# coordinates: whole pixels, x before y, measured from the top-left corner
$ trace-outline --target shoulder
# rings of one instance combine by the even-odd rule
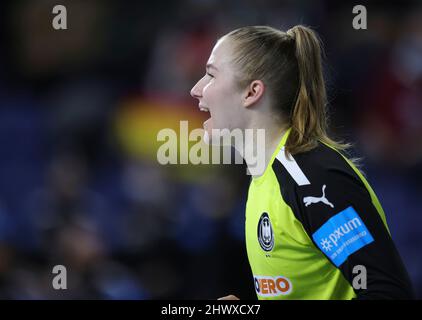
[[[322,211],[325,217],[329,217],[353,204],[365,202],[370,202],[370,195],[363,182],[344,157],[338,152],[322,143],[319,143],[317,147],[308,152],[297,154],[293,156],[289,155],[282,148],[271,166],[279,184],[281,195],[286,203],[293,209],[293,211],[302,222],[309,220],[309,213],[316,219],[315,215],[320,216]]]
[[[299,190],[304,188],[307,189],[312,186],[322,183],[328,179],[338,176],[354,181],[358,184],[363,185],[359,177],[346,160],[339,152],[320,142],[317,147],[307,152],[297,154],[293,156],[286,153],[284,149],[279,152],[272,164],[272,168],[280,184],[294,188]]]

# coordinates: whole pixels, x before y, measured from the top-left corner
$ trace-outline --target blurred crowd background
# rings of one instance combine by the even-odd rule
[[[190,129],[201,128],[204,117],[197,109],[197,102],[189,96],[189,90],[205,72],[205,63],[217,38],[235,28],[246,25],[265,24],[285,30],[300,22],[312,27],[321,35],[326,50],[326,72],[333,135],[355,143],[354,154],[363,157],[363,169],[384,206],[392,235],[406,265],[419,299],[422,295],[422,7],[421,1],[347,2],[330,0],[296,1],[233,0],[127,1],[87,0],[17,0],[0,2],[0,299],[213,299],[230,293],[245,299],[255,299],[255,294],[244,243],[244,211],[249,178],[243,165],[159,165],[156,158],[158,144],[156,137],[158,130],[165,128],[177,129],[181,120],[188,120]],[[368,12],[368,30],[354,30],[352,7],[357,4],[365,4]],[[67,30],[54,30],[52,8],[57,4],[65,5],[68,13]],[[52,269],[59,263],[67,268],[67,290],[54,290]]]

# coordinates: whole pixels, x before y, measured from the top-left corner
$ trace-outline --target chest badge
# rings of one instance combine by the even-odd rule
[[[261,216],[259,220],[257,231],[258,240],[261,247],[264,251],[268,252],[272,250],[274,246],[274,235],[273,230],[270,219],[268,213],[264,212]]]

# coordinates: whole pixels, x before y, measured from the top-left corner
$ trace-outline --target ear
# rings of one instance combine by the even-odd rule
[[[253,80],[246,89],[244,95],[243,103],[244,107],[248,107],[252,106],[261,99],[265,91],[265,87],[264,83],[260,80]]]

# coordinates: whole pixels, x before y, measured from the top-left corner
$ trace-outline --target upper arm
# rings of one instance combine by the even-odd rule
[[[327,258],[335,267],[340,269],[347,281],[353,286],[355,266],[363,266],[367,272],[367,284],[366,289],[355,289],[358,298],[410,298],[413,294],[407,273],[386,226],[372,201],[369,193],[364,184],[345,161],[335,155],[330,155],[325,163],[312,161],[302,156],[295,157],[296,164],[309,183],[298,183],[294,171],[290,172],[283,167],[284,183],[290,184],[289,188],[282,188],[283,197],[287,200],[295,215],[300,221],[317,248],[322,251]]]

